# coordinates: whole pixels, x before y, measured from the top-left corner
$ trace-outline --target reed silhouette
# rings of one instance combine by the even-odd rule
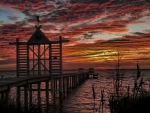
[[[120,68],[118,66],[117,71],[117,75],[118,74],[115,79],[116,79],[115,85],[115,90],[114,92],[110,94],[109,99],[110,112],[113,113],[146,113],[150,112],[149,106],[150,102],[150,91],[146,90],[146,88],[144,86],[144,82],[139,65],[137,62],[137,73],[136,78],[134,82],[134,86],[133,89],[130,89],[130,86],[126,86],[123,84],[122,84],[124,73],[118,73],[120,70]],[[121,76],[121,79],[118,79],[118,77],[120,78]],[[127,90],[122,90],[125,89]],[[119,62],[118,65],[119,66]]]
[[[116,64],[116,68],[115,73],[113,77],[113,90],[111,91],[106,92],[108,95],[108,100],[109,105],[110,113],[149,113],[150,111],[149,107],[150,103],[150,80],[149,83],[149,88],[148,91],[144,84],[145,82],[143,78],[143,75],[138,62],[137,61],[136,68],[137,72],[135,76],[135,79],[133,83],[133,87],[130,86],[126,84],[123,84],[123,83],[126,73],[121,67],[121,60],[122,56],[121,51],[117,51],[116,57],[117,59],[115,60]],[[104,88],[103,90],[102,88],[101,93],[99,108],[98,113],[105,113],[104,108],[105,102],[107,99],[104,98],[107,98],[104,94]],[[94,102],[93,113],[96,111],[96,113],[97,113],[95,106],[95,102],[96,94],[94,87],[94,85],[92,85],[93,98]]]

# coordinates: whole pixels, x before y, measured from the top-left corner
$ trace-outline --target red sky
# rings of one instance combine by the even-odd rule
[[[8,42],[14,42],[16,38],[21,38],[19,39],[23,41],[27,41],[31,36],[35,30],[35,25],[37,24],[36,17],[38,14],[40,17],[40,25],[42,25],[41,29],[50,40],[56,39],[60,36],[67,38],[71,41],[63,45],[63,69],[78,69],[79,67],[88,68],[93,67],[102,69],[115,68],[116,62],[115,63],[117,51],[121,51],[121,64],[122,68],[136,68],[137,60],[142,68],[150,69],[150,0],[0,0],[0,69],[15,69],[15,60],[16,56],[15,50],[15,46],[10,46]]]

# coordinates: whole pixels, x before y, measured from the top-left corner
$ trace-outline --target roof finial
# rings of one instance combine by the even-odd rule
[[[39,21],[39,15],[37,15],[37,22],[39,27],[39,23],[40,19]]]

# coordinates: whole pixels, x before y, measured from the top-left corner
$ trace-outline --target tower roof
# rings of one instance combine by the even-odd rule
[[[38,44],[36,45],[41,44],[46,44],[50,43],[50,41],[44,34],[40,29],[42,26],[41,25],[39,26],[35,26],[36,30],[33,34],[29,39],[27,42],[29,44],[36,44],[34,45]]]

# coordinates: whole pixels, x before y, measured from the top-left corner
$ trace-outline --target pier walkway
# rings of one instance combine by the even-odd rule
[[[0,80],[0,98],[7,99],[11,98],[10,97],[10,90],[15,87],[17,88],[16,95],[16,102],[18,110],[19,112],[21,105],[20,107],[21,99],[21,92],[23,92],[23,97],[24,97],[23,101],[25,109],[26,110],[28,111],[29,108],[28,107],[33,104],[33,91],[36,92],[37,92],[37,103],[40,107],[41,105],[41,91],[45,91],[46,98],[46,102],[45,105],[49,105],[50,103],[50,98],[54,99],[52,103],[57,103],[56,100],[56,98],[60,98],[59,99],[59,104],[62,104],[63,103],[63,99],[68,96],[69,92],[70,92],[76,87],[83,83],[85,80],[89,78],[89,73],[87,72],[80,73],[82,72],[79,73],[71,73],[63,74],[63,93],[60,93],[61,81],[60,80],[60,75],[55,75],[52,81],[52,77],[50,75],[34,76],[36,75],[30,76],[18,77],[8,78],[4,78]],[[41,83],[45,82],[45,88],[41,87]],[[31,86],[35,84],[37,85],[37,88],[33,88],[33,86]],[[59,97],[58,96],[57,94],[59,94]]]

